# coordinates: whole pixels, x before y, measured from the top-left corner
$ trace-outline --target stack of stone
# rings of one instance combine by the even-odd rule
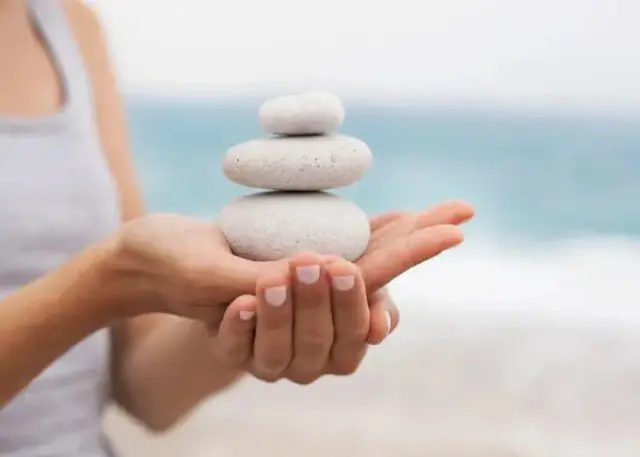
[[[363,254],[369,241],[370,229],[367,216],[357,205],[327,191],[353,184],[360,180],[373,163],[370,148],[363,141],[336,132],[344,120],[345,110],[340,99],[331,93],[305,93],[279,97],[268,100],[260,107],[259,116],[261,125],[270,135],[265,138],[248,141],[230,148],[225,155],[223,169],[227,178],[238,184],[267,191],[245,196],[224,207],[219,215],[218,223],[234,254],[252,260],[277,260],[304,251],[338,255],[350,261],[356,260]]]

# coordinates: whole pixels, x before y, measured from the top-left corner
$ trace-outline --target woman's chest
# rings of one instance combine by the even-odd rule
[[[88,136],[78,134],[68,136],[58,135],[31,137],[0,138],[0,286],[13,275],[37,276],[61,263],[116,230],[119,223],[120,215],[116,190],[98,145]]]

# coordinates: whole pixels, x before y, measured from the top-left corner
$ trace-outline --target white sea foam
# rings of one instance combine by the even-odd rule
[[[411,270],[392,283],[390,289],[407,316],[420,320],[430,313],[451,313],[461,317],[542,319],[570,324],[640,324],[640,241],[624,238],[603,238],[586,238],[537,244],[516,248],[501,247],[496,243],[471,242]]]

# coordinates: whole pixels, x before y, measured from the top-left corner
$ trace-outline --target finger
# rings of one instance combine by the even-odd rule
[[[386,225],[400,218],[407,213],[400,211],[395,211],[376,216],[370,219],[370,227],[372,232],[377,230]]]
[[[370,243],[370,247],[378,245],[388,240],[409,234],[413,230],[416,225],[417,217],[416,213],[404,213],[385,225],[380,227],[374,232],[372,232]]]
[[[456,226],[442,225],[418,230],[410,235],[393,241],[364,256],[357,264],[361,268],[368,292],[373,293],[387,284],[395,278],[418,264],[436,256],[442,252],[461,243],[463,239],[462,233]]]
[[[388,335],[390,335],[395,331],[398,326],[400,322],[400,314],[399,309],[395,301],[387,291],[386,289],[381,289],[386,297],[385,304],[385,308],[390,318],[390,323]]]
[[[396,213],[397,215],[393,221],[379,228],[376,232],[372,233],[370,244],[371,249],[375,248],[388,241],[394,238],[398,238],[409,234],[417,230],[437,225],[459,225],[471,219],[474,214],[473,208],[465,202],[457,201],[452,201],[440,204],[430,209],[417,214],[413,213]]]
[[[223,300],[229,302],[241,295],[250,294],[254,294],[259,278],[273,274],[274,271],[287,271],[288,267],[288,260],[284,259],[276,261],[252,261],[227,253],[220,257],[219,262],[220,267],[216,273],[216,294]]]
[[[239,297],[227,308],[220,326],[216,342],[215,349],[218,359],[232,366],[242,367],[251,357],[253,349],[255,322],[255,316],[257,308],[257,299],[253,296],[248,295]]]
[[[292,361],[287,371],[286,376],[295,382],[306,384],[313,381],[321,375],[328,360],[334,337],[331,304],[331,297],[325,269],[321,256],[314,254],[302,254],[297,256],[290,261],[290,274],[293,279],[293,302],[294,312],[293,349],[294,353]]]
[[[332,374],[345,375],[354,373],[360,364],[367,350],[366,340],[368,335],[370,318],[365,285],[361,273],[355,264],[342,260],[327,266],[327,271],[331,281],[331,299],[333,314],[333,322],[335,333],[334,343],[331,352],[331,359],[330,370]]]
[[[399,313],[397,307],[384,287],[370,297],[370,318],[371,322],[370,331],[367,338],[368,343],[374,345],[380,344],[383,341],[394,331],[399,322]]]
[[[256,376],[267,381],[274,381],[279,378],[291,361],[292,353],[292,340],[293,310],[289,275],[284,273],[261,278],[258,282],[256,294],[258,304],[257,309],[257,319],[253,353],[254,353],[253,365]]]
[[[468,221],[474,216],[474,211],[472,206],[465,202],[461,201],[450,201],[438,205],[429,210],[419,213],[417,220],[415,229],[419,229],[437,225],[459,225]]]

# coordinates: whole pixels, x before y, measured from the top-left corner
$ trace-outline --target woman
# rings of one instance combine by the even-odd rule
[[[328,374],[346,375],[356,370],[369,344],[379,344],[398,323],[398,312],[383,289],[388,282],[411,267],[461,242],[462,236],[456,226],[472,217],[472,210],[463,203],[448,203],[421,214],[392,213],[372,219],[372,240],[367,251],[355,265],[339,258],[306,253],[280,262],[251,262],[233,256],[217,227],[175,215],[145,215],[135,179],[122,108],[101,30],[94,14],[78,0],[0,0],[0,366],[0,456],[94,457],[112,455],[101,430],[101,416],[106,403],[113,400],[151,430],[166,430],[203,399],[227,387],[245,373],[270,382],[285,378],[304,385]]]

